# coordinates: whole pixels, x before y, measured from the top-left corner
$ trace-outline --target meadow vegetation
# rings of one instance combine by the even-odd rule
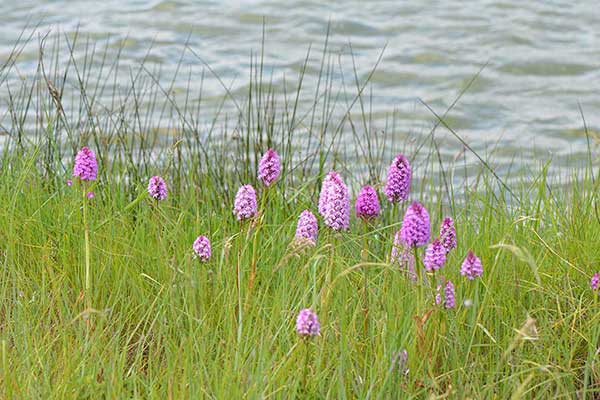
[[[181,101],[172,96],[169,84],[142,62],[125,89],[109,86],[110,78],[75,57],[76,38],[62,38],[68,57],[58,60],[59,49],[40,56],[38,74],[14,87],[10,75],[19,61],[19,43],[0,73],[7,109],[2,126],[4,136],[0,174],[0,355],[0,398],[373,398],[565,398],[596,399],[600,397],[600,318],[598,292],[589,286],[593,274],[600,270],[600,172],[591,138],[586,165],[562,177],[548,174],[549,163],[540,164],[537,171],[497,173],[490,158],[476,153],[444,119],[449,112],[432,115],[432,131],[407,137],[394,131],[393,123],[377,130],[368,111],[368,77],[355,77],[354,92],[331,90],[334,64],[323,49],[321,83],[311,95],[303,91],[303,75],[311,55],[300,69],[294,92],[277,93],[264,75],[260,57],[242,98],[226,90],[222,102],[234,103],[233,117],[225,122],[217,118],[204,125],[192,92]],[[417,200],[430,211],[432,240],[445,216],[453,217],[458,246],[449,253],[441,273],[454,283],[456,306],[450,310],[434,303],[434,288],[412,280],[389,256],[407,206]],[[369,183],[378,191],[382,213],[367,224],[351,213],[349,230],[333,231],[320,218],[316,246],[294,246],[297,219],[305,208],[316,214],[321,183],[330,170],[336,170],[348,184],[352,203],[360,187]],[[404,153],[412,163],[413,181],[408,200],[392,206],[382,194],[386,170],[396,153]],[[85,145],[93,149],[99,162],[97,180],[70,184],[75,153]],[[240,222],[232,212],[235,194],[242,184],[253,184],[258,196],[258,215]],[[281,159],[281,176],[267,189],[257,178],[259,159],[268,148],[276,149]],[[320,322],[320,335],[302,339],[295,330],[296,315],[307,307],[316,312]],[[483,261],[483,275],[471,281],[460,274],[460,267],[470,249]],[[169,194],[160,202],[147,194],[148,179],[155,174],[165,178]],[[213,255],[204,263],[195,256],[191,245],[200,234],[210,239]],[[86,285],[83,203],[87,209],[90,282]],[[439,146],[456,146],[459,156],[450,159],[440,156]],[[439,140],[435,131],[444,129],[457,141]],[[86,75],[95,73],[101,84],[91,88]],[[98,56],[108,71],[117,64]],[[205,64],[205,79],[217,79]]]

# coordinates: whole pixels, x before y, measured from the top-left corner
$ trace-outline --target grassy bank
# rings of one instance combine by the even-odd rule
[[[315,210],[316,199],[311,193],[319,178],[305,180],[303,186],[292,187],[280,183],[269,191],[259,230],[237,221],[231,212],[232,197],[220,191],[204,173],[198,186],[171,193],[163,203],[152,202],[145,191],[145,181],[134,185],[137,196],[132,202],[118,180],[100,179],[94,188],[95,197],[89,201],[92,291],[84,296],[84,253],[81,187],[50,183],[35,167],[36,151],[5,160],[0,177],[2,263],[1,308],[2,391],[5,398],[80,398],[285,397],[308,389],[313,397],[392,397],[442,395],[458,398],[563,397],[595,398],[599,392],[598,346],[600,338],[598,298],[589,287],[590,276],[598,269],[600,233],[591,181],[585,177],[550,193],[542,175],[514,192],[520,202],[504,203],[492,179],[483,173],[480,184],[455,211],[459,247],[451,253],[443,273],[456,284],[457,308],[453,310],[417,303],[418,287],[388,261],[392,238],[400,223],[386,204],[382,216],[366,233],[360,221],[353,217],[350,231],[337,236],[322,226],[317,247],[297,256],[290,249],[297,217],[304,208]],[[300,309],[312,306],[322,322],[321,335],[308,343],[311,354],[307,388],[302,388],[305,345],[295,334],[294,319]],[[473,282],[459,275],[460,265],[469,248],[482,258],[485,274]],[[192,257],[191,244],[197,235],[206,234],[213,243],[213,258],[204,265]],[[434,231],[449,210],[444,201],[426,201]],[[395,353],[407,349],[409,374],[405,375],[394,367]],[[369,314],[365,330],[363,271],[368,279]],[[249,288],[249,270],[254,261],[257,266],[256,284]],[[369,240],[367,259],[360,257],[364,239]],[[421,329],[414,317],[429,315]],[[86,310],[84,297],[89,296],[92,308]]]
[[[129,92],[108,109],[86,88],[85,70],[74,68],[74,58],[64,71],[42,72],[10,98],[11,118],[0,169],[0,257],[2,269],[0,284],[0,396],[4,398],[288,398],[295,395],[305,398],[598,398],[600,394],[600,318],[598,293],[590,289],[590,277],[600,269],[600,221],[598,211],[598,177],[591,148],[588,166],[556,185],[546,165],[531,173],[511,176],[510,185],[496,175],[488,158],[477,160],[469,149],[454,160],[442,157],[434,133],[437,126],[451,129],[440,114],[430,135],[416,135],[418,139],[401,142],[391,125],[382,133],[371,125],[365,81],[356,80],[357,93],[338,99],[333,91],[319,88],[308,111],[296,109],[302,94],[302,67],[296,91],[276,107],[273,91],[257,71],[232,126],[204,131],[185,105],[179,106],[157,77],[147,74],[151,90],[142,90],[135,74]],[[433,236],[445,216],[454,217],[459,244],[449,255],[442,274],[456,285],[456,308],[448,309],[434,305],[430,288],[413,283],[390,259],[393,238],[408,202],[393,210],[380,193],[385,171],[395,153],[403,151],[411,158],[415,180],[409,199],[423,202],[431,214]],[[330,232],[320,219],[318,245],[297,253],[291,246],[299,214],[306,208],[316,212],[321,180],[330,169],[336,169],[350,185],[353,200],[360,185],[370,183],[379,189],[383,213],[369,228],[352,215],[349,232]],[[91,189],[69,184],[75,151],[87,143],[99,156],[99,176]],[[248,182],[256,186],[261,203],[260,218],[241,224],[231,212],[237,187]],[[267,193],[255,176],[259,157],[269,147],[277,148],[282,158],[282,177]],[[144,98],[163,98],[163,112],[174,117],[166,132],[148,128],[155,119],[140,117]],[[322,332],[312,340],[300,340],[294,326],[298,311],[309,306],[318,314]],[[470,282],[458,272],[469,249],[483,260],[483,276]],[[150,175],[164,175],[170,190],[166,200],[156,203],[145,191]],[[201,233],[212,241],[212,257],[206,264],[193,257],[192,242]],[[89,219],[91,288],[85,293],[84,201]],[[68,85],[67,73],[75,74],[78,94],[69,106],[61,94]],[[407,365],[400,365],[398,354],[406,349]],[[35,121],[33,133],[25,134],[32,116]],[[335,101],[345,111],[336,120]],[[252,266],[256,265],[256,277],[250,282]],[[330,70],[324,55],[322,71]],[[78,104],[80,113],[69,113]]]

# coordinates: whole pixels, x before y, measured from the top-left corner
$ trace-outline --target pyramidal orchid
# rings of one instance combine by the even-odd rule
[[[450,280],[448,280],[445,285],[444,292],[444,307],[447,309],[453,309],[455,306],[455,288],[453,284]]]
[[[426,250],[425,255],[423,262],[427,271],[432,272],[441,269],[444,265],[446,261],[446,250],[442,244],[439,239],[435,239],[432,243],[430,243]]]
[[[318,211],[321,216],[323,216],[325,212],[325,208],[328,202],[329,188],[332,184],[333,180],[338,178],[339,176],[336,172],[331,172],[326,175],[322,183],[318,204]]]
[[[400,238],[404,245],[409,248],[417,247],[421,247],[427,244],[430,238],[430,220],[428,212],[423,205],[417,202],[413,202],[408,208],[405,214],[400,231]]]
[[[193,244],[193,249],[195,254],[201,262],[206,262],[210,259],[211,255],[211,245],[209,239],[205,236],[200,235],[196,239]]]
[[[477,277],[481,276],[483,272],[482,264],[480,259],[470,250],[462,265],[460,270],[460,274],[467,277],[469,280],[473,280]]]
[[[149,196],[157,200],[161,201],[165,199],[167,195],[167,187],[165,182],[163,178],[159,176],[152,176],[149,180],[147,189]]]
[[[324,219],[324,223],[335,231],[347,230],[349,228],[350,212],[350,203],[348,189],[340,175],[333,171],[328,174],[323,183],[319,203],[319,209],[321,214]]]
[[[447,253],[449,252],[457,246],[456,230],[455,228],[453,219],[449,217],[445,217],[440,227],[440,240],[445,249]]]
[[[93,151],[87,147],[83,147],[77,154],[75,158],[74,166],[73,171],[73,176],[78,178],[83,181],[92,181],[96,180],[97,176],[98,168],[97,161],[95,155]]]
[[[268,149],[261,159],[259,163],[258,172],[258,178],[262,181],[264,185],[268,187],[278,179],[280,175],[281,168],[281,164],[280,159],[276,151],[272,149]]]
[[[92,291],[91,284],[91,265],[90,234],[88,216],[88,203],[85,198],[91,199],[94,195],[92,191],[87,191],[87,185],[84,184],[82,189],[83,207],[84,242],[85,250],[85,275],[84,292],[86,307],[91,308]],[[98,164],[94,152],[87,147],[83,147],[75,156],[73,171],[73,176],[78,178],[83,182],[96,181],[98,170]]]
[[[313,246],[316,245],[318,232],[318,224],[317,219],[313,213],[309,210],[304,210],[300,215],[298,219],[296,231],[295,238],[297,242],[307,242],[308,244]]]
[[[389,166],[387,176],[384,192],[387,197],[388,201],[393,203],[407,200],[409,194],[411,182],[411,167],[407,158],[403,154],[398,154]]]
[[[251,185],[242,185],[239,189],[235,197],[234,206],[233,211],[239,221],[245,220],[251,218],[255,216],[257,212],[257,204],[256,193],[254,189]]]
[[[318,320],[317,314],[310,309],[307,308],[300,311],[296,319],[296,330],[299,336],[303,338],[308,338],[316,336],[320,333],[320,324]]]
[[[593,291],[599,291],[600,289],[600,272],[596,272],[592,277],[590,282],[590,286]]]
[[[371,186],[367,185],[362,187],[358,194],[355,204],[355,208],[356,216],[361,219],[365,221],[371,220],[377,218],[380,212],[380,206],[378,196],[376,190]]]

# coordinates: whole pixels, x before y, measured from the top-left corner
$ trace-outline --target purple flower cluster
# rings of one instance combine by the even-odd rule
[[[460,274],[467,277],[469,280],[473,280],[477,277],[481,276],[483,272],[483,269],[481,261],[471,250],[469,252],[463,263],[461,267]]]
[[[79,177],[83,181],[92,181],[96,180],[98,169],[98,167],[95,155],[93,151],[87,147],[83,147],[77,154],[75,158],[73,173],[73,177]]]
[[[258,175],[259,180],[261,180],[265,186],[269,186],[278,179],[281,170],[281,166],[280,159],[276,151],[272,149],[268,149],[259,162]]]
[[[431,243],[430,243],[426,250],[424,260],[424,264],[427,271],[430,272],[435,271],[441,269],[444,265],[446,261],[446,249],[438,239],[436,239]]]
[[[411,179],[411,169],[410,164],[407,158],[401,154],[399,154],[393,160],[388,169],[387,177],[384,192],[387,197],[389,202],[407,201],[410,189]]]
[[[163,178],[159,176],[154,176],[149,179],[147,190],[150,196],[155,199],[161,201],[165,199],[167,195],[167,187],[165,182]]]
[[[380,210],[380,206],[378,196],[376,191],[372,186],[366,185],[360,190],[356,200],[355,207],[356,216],[364,220],[370,220],[375,218],[379,216]]]
[[[297,241],[306,241],[313,246],[316,245],[318,232],[318,223],[316,218],[314,214],[309,210],[304,210],[300,215],[298,219],[295,237]]]
[[[332,172],[326,175],[322,183],[318,203],[318,213],[323,216],[325,212],[325,208],[328,200],[329,187],[332,183],[333,178],[338,174]]]
[[[318,335],[320,331],[320,325],[316,314],[310,309],[302,309],[298,315],[296,321],[296,330],[299,336],[303,338],[313,337]]]
[[[401,239],[405,246],[410,248],[423,246],[427,244],[430,238],[430,220],[429,215],[424,206],[417,202],[413,202],[408,208],[403,219],[400,234]]]
[[[597,291],[600,290],[600,272],[596,272],[592,277],[590,282],[590,286],[593,291]]]
[[[449,279],[446,283],[444,290],[444,307],[447,309],[453,309],[455,306],[455,289],[453,284]]]
[[[211,245],[209,239],[203,235],[197,237],[193,244],[193,249],[198,258],[201,262],[205,262],[209,260],[211,256]]]
[[[443,221],[440,227],[440,240],[445,249],[447,253],[449,252],[457,246],[456,230],[454,226],[454,222],[452,218],[446,217]]]
[[[319,212],[324,219],[324,223],[331,228],[337,231],[346,230],[349,228],[350,216],[350,203],[348,189],[344,183],[340,175],[333,170],[324,179],[319,200]]]
[[[319,214],[324,215],[328,202],[329,192],[330,186],[334,185],[338,181],[342,181],[341,177],[335,171],[331,171],[330,173],[326,175],[322,183],[320,195],[319,194],[318,210]]]
[[[240,221],[254,217],[257,212],[257,204],[256,193],[254,189],[251,185],[242,185],[239,189],[236,195],[234,203],[234,207],[233,211],[239,221]]]

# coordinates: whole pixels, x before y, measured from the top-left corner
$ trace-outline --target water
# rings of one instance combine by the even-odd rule
[[[216,107],[225,91],[222,85],[202,64],[208,64],[235,96],[243,97],[247,88],[251,54],[260,52],[264,26],[265,32],[265,73],[277,88],[285,81],[295,81],[310,44],[312,51],[305,81],[307,88],[314,88],[318,80],[319,61],[329,23],[331,27],[329,47],[337,87],[356,92],[353,79],[353,54],[359,80],[365,81],[384,47],[383,57],[367,89],[374,126],[384,128],[386,115],[396,112],[395,131],[409,135],[425,135],[435,123],[435,117],[420,103],[421,98],[441,115],[474,75],[487,63],[480,76],[448,116],[450,125],[476,149],[484,153],[495,147],[495,166],[509,165],[516,154],[541,161],[552,158],[563,165],[585,152],[587,147],[579,105],[584,112],[589,130],[596,135],[600,128],[600,12],[596,1],[568,1],[524,2],[515,0],[470,2],[466,4],[451,2],[432,2],[349,1],[343,2],[291,1],[111,0],[3,0],[0,4],[0,59],[5,60],[26,23],[35,24],[41,21],[37,33],[69,34],[77,29],[85,37],[116,50],[122,45],[121,65],[137,68],[152,44],[148,65],[150,70],[158,65],[166,82],[175,75],[182,52],[181,66],[172,90],[181,97],[188,87],[188,77],[195,94],[199,87],[202,69],[206,74],[202,87],[204,100]],[[21,79],[35,72],[37,52],[37,39],[26,47],[10,79]],[[441,153],[455,154],[461,147],[449,139]],[[130,76],[126,67],[118,76],[125,87]],[[448,131],[440,128],[438,138],[453,138]],[[185,42],[203,61],[185,49]],[[11,123],[5,114],[2,124]],[[76,57],[85,57],[81,49]]]

